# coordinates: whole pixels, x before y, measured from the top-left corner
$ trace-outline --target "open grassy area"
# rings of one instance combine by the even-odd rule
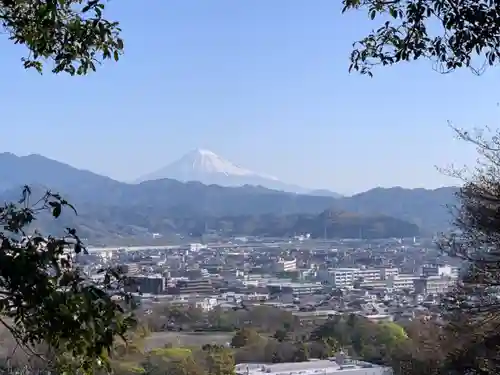
[[[175,346],[201,346],[207,344],[224,344],[230,342],[235,333],[227,332],[155,332],[146,338],[145,349],[149,351],[156,348],[162,348],[167,344],[172,344]],[[0,329],[0,355],[10,355],[16,346],[16,344],[10,332],[5,327],[1,326]]]
[[[160,348],[167,344],[172,344],[175,346],[201,346],[207,344],[225,344],[231,341],[231,340],[235,333],[227,332],[157,332],[151,334],[146,340],[146,350],[151,350],[155,348]]]

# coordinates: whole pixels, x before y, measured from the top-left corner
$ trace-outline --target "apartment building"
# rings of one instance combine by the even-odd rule
[[[445,293],[455,284],[457,280],[456,277],[442,276],[423,276],[415,280],[415,291],[418,293],[427,295],[430,294],[435,295]]]
[[[291,272],[296,270],[297,268],[297,263],[295,258],[292,258],[288,259],[281,259],[275,262],[273,266],[274,272],[278,273],[281,272]]]
[[[396,277],[399,273],[398,268],[335,268],[333,269],[318,271],[318,277],[320,281],[334,286],[338,288],[352,288],[356,282],[364,283],[377,282]]]
[[[208,279],[186,280],[179,280],[177,283],[177,287],[179,294],[214,294],[214,287],[212,284],[211,280],[207,278]]]
[[[127,291],[133,292],[137,292],[149,294],[161,294],[165,292],[166,287],[165,278],[161,275],[135,275],[128,278]]]
[[[303,295],[309,295],[322,290],[324,286],[318,283],[305,283],[283,282],[273,282],[267,284],[267,288],[270,294],[276,294],[280,293],[284,294]]]
[[[408,290],[413,291],[415,286],[414,287],[415,280],[419,279],[419,277],[411,274],[408,275],[400,274],[398,275],[391,276],[385,279],[374,280],[364,281],[360,283],[360,287],[365,288],[374,288],[372,289],[381,288],[395,291]]]
[[[421,274],[421,275],[425,277],[432,276],[441,276],[454,277],[458,275],[458,268],[447,265],[431,264],[427,264],[423,266],[422,265]]]
[[[324,270],[318,271],[318,277],[321,282],[331,285],[337,288],[352,288],[354,282],[356,278],[355,274],[358,269],[354,268],[333,268],[335,269]]]
[[[139,274],[140,270],[139,265],[136,263],[128,263],[120,265],[119,264],[118,268],[121,273],[129,275],[135,275]]]

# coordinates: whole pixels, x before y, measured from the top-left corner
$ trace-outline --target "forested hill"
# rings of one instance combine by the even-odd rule
[[[22,185],[31,184],[39,193],[47,188],[60,192],[78,208],[79,216],[75,218],[64,217],[70,224],[74,224],[90,238],[118,238],[155,233],[177,233],[185,235],[198,232],[204,227],[233,234],[278,235],[292,235],[296,233],[310,232],[314,235],[323,236],[326,230],[327,236],[349,237],[394,236],[416,235],[420,229],[428,233],[447,229],[451,218],[445,205],[453,203],[455,188],[445,188],[433,190],[392,188],[386,189],[378,188],[350,197],[337,198],[326,196],[303,195],[272,190],[256,186],[224,187],[193,182],[184,183],[168,179],[149,181],[139,184],[127,184],[87,171],[83,171],[39,155],[20,157],[10,154],[0,154],[0,169],[3,177],[0,183],[0,199],[9,201],[18,199]],[[322,214],[327,210],[334,213],[335,220],[326,220]],[[54,225],[41,220],[36,224],[43,227]]]

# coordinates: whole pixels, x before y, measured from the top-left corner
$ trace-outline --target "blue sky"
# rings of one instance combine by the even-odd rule
[[[121,21],[127,52],[118,64],[108,63],[92,76],[77,78],[23,71],[20,61],[25,49],[0,38],[0,63],[2,116],[1,129],[4,140],[0,150],[21,154],[37,153],[122,180],[129,180],[163,166],[195,147],[207,148],[247,168],[276,176],[287,182],[315,188],[327,188],[344,193],[352,193],[378,186],[435,187],[455,182],[437,173],[435,166],[471,164],[475,161],[474,150],[455,140],[446,121],[465,127],[489,125],[495,127],[499,112],[498,82],[500,71],[491,69],[480,78],[465,70],[446,75],[435,73],[429,61],[376,70],[374,79],[348,73],[348,57],[352,42],[375,26],[364,14],[341,15],[340,1],[320,0],[309,2],[298,0],[189,0],[185,1],[151,0],[139,2],[113,0],[110,5],[108,15]]]

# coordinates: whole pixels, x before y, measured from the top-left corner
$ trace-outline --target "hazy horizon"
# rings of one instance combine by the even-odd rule
[[[20,60],[25,50],[3,37],[0,42],[3,53],[0,61],[3,89],[1,95],[5,125],[1,128],[6,141],[1,150],[22,155],[36,153],[122,181],[128,181],[163,167],[195,147],[206,148],[237,164],[260,173],[272,175],[287,183],[350,194],[379,186],[393,186],[433,188],[457,184],[454,180],[438,172],[434,166],[473,164],[476,157],[474,149],[456,141],[446,123],[451,120],[458,127],[495,126],[498,115],[496,83],[500,70],[491,69],[485,73],[489,79],[476,77],[466,69],[443,76],[432,70],[432,63],[424,61],[377,69],[373,79],[348,73],[348,58],[352,43],[374,27],[365,13],[340,14],[342,4],[324,0],[312,4],[297,0],[238,2],[227,0],[182,2],[152,0],[143,8],[133,3],[111,1],[107,15],[121,22],[126,45],[124,58],[117,63],[106,63],[98,72],[82,78],[25,71]]]
[[[389,185],[387,186],[371,186],[364,190],[348,192],[343,192],[333,189],[326,187],[311,186],[298,184],[296,185],[298,186],[312,190],[328,190],[328,191],[341,194],[345,196],[349,196],[364,192],[371,189],[380,188],[395,188],[399,187],[407,189],[412,189],[423,188],[431,190],[443,187],[455,187],[460,185],[458,184],[451,184],[438,186],[434,187],[416,186]],[[109,175],[102,173],[96,171],[89,168],[75,166],[65,160],[61,160],[53,158],[49,158],[49,159],[66,164],[72,167],[87,171],[100,175],[111,178],[117,181],[126,183],[135,184],[139,178],[144,176],[136,176],[131,179],[119,179]],[[14,152],[14,155],[21,157],[33,155],[39,155],[37,156],[48,157],[38,153],[16,154]],[[295,185],[295,184],[288,182],[290,181],[280,180],[280,181],[288,184]],[[245,168],[245,165],[239,165],[235,163],[238,167]],[[184,155],[183,155],[170,162],[174,162]],[[251,170],[254,172],[260,173],[260,171]],[[216,154],[221,157],[223,157],[223,155]],[[149,171],[151,172],[157,172],[156,171]],[[190,153],[193,150],[189,150]],[[231,160],[227,160],[231,162]],[[168,165],[162,166],[164,167]]]

